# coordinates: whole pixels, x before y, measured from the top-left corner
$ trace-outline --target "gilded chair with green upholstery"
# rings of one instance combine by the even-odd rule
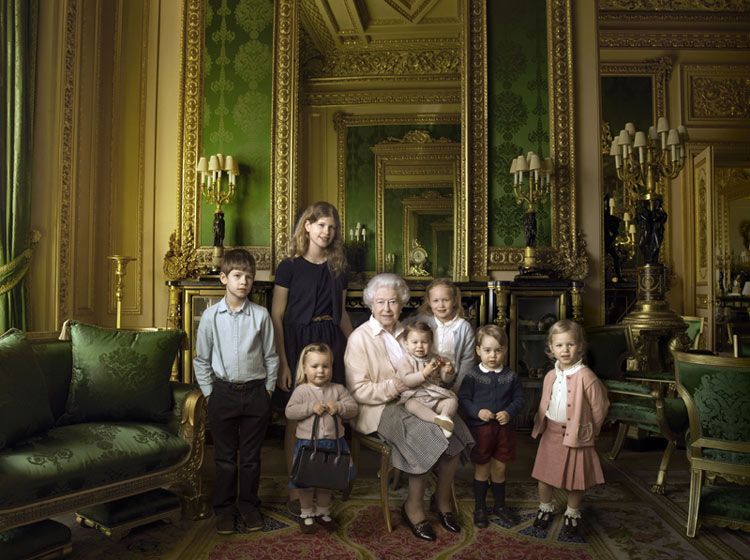
[[[656,481],[650,489],[655,493],[664,493],[667,470],[672,455],[688,424],[686,408],[682,400],[668,393],[671,379],[662,376],[655,378],[645,376],[636,371],[635,349],[630,325],[619,324],[586,328],[587,346],[586,362],[607,387],[611,402],[606,421],[618,424],[618,434],[608,456],[612,461],[618,457],[628,433],[643,431],[649,434],[664,437],[668,442],[661,459]]]
[[[701,337],[703,333],[705,321],[705,317],[691,316],[683,316],[681,317],[688,326],[686,334],[689,338],[691,343],[690,346],[691,349],[696,349],[700,348]]]
[[[736,334],[732,336],[733,348],[733,353],[734,357],[739,357],[746,358],[750,357],[750,335],[740,335]]]
[[[674,352],[677,388],[687,407],[690,427],[686,439],[690,464],[691,480],[687,524],[687,536],[694,537],[700,523],[750,531],[750,444],[750,358],[699,355]],[[704,485],[711,478],[715,479],[714,484]]]

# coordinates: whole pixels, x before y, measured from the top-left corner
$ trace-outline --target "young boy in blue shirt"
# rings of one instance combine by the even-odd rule
[[[271,395],[276,383],[279,361],[275,348],[273,329],[269,312],[248,299],[255,276],[255,261],[250,253],[241,248],[225,252],[221,265],[220,280],[226,287],[225,297],[202,314],[196,338],[194,365],[196,379],[207,400],[208,422],[214,441],[215,479],[212,504],[217,518],[216,529],[219,534],[232,534],[240,523],[249,531],[262,530],[264,523],[259,508],[258,492],[261,448],[271,415]]]
[[[495,324],[481,326],[476,333],[476,350],[481,362],[466,374],[459,390],[459,404],[465,414],[466,422],[476,442],[472,449],[470,458],[475,467],[473,486],[475,499],[474,526],[485,529],[488,525],[486,505],[486,495],[488,487],[492,487],[494,502],[493,512],[507,526],[517,525],[518,519],[505,505],[506,464],[516,458],[516,437],[514,427],[509,423],[522,409],[524,401],[523,387],[516,373],[504,364],[508,348],[506,332]]]

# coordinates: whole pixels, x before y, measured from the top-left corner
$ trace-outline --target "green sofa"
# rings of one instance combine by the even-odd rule
[[[0,430],[0,532],[70,511],[163,487],[179,490],[190,515],[197,517],[206,514],[199,475],[204,453],[205,421],[205,399],[196,386],[170,381],[171,366],[182,339],[181,331],[119,331],[79,324],[72,327],[72,341],[41,339],[12,330],[0,337]]]

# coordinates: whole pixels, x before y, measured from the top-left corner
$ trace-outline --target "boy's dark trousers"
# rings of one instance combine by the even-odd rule
[[[259,483],[261,447],[266,434],[271,412],[270,399],[265,387],[265,379],[256,380],[240,384],[227,382],[215,378],[207,409],[209,426],[214,440],[215,479],[212,504],[216,515],[234,514],[236,504],[240,512],[248,513],[259,508],[260,501],[257,495]],[[238,492],[238,464],[239,466],[239,495]]]

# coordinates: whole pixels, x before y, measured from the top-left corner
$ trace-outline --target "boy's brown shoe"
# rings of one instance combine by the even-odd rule
[[[240,514],[243,522],[244,528],[248,531],[258,531],[264,529],[264,521],[259,511],[257,510],[253,510],[249,512],[243,512]]]
[[[225,535],[233,534],[235,531],[235,519],[233,514],[222,514],[217,516],[216,525],[216,530],[218,534]]]

